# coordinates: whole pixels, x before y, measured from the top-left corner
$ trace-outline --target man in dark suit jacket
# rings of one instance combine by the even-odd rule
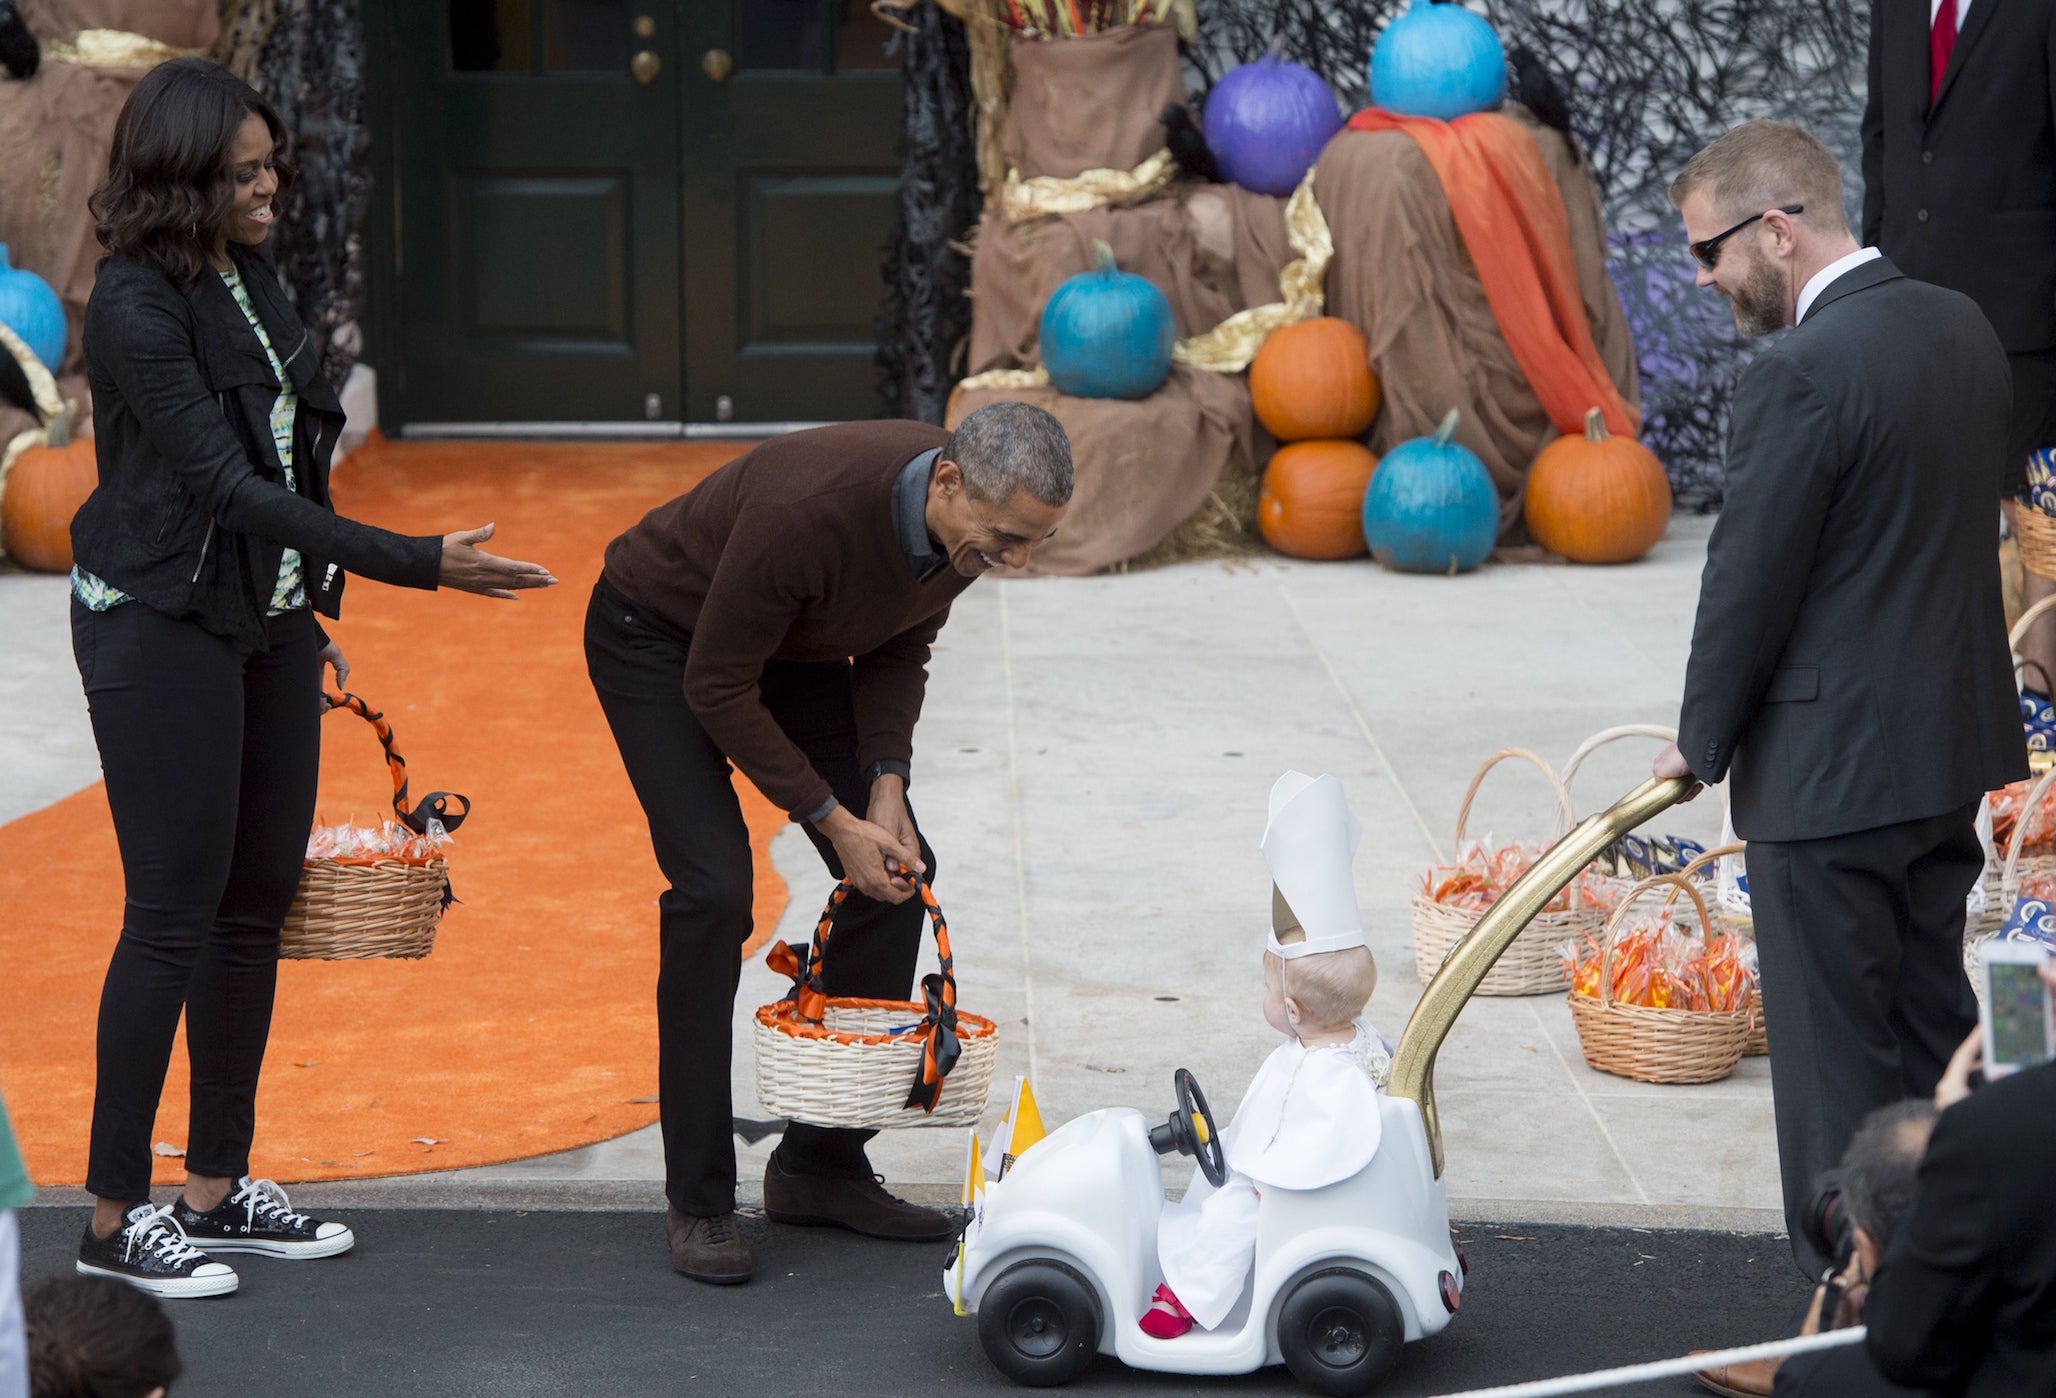
[[[1865,1304],[1866,1346],[1878,1369],[1896,1381],[1974,1398],[2056,1394],[2056,1211],[2050,1207],[2051,1166],[2056,1160],[2056,1064],[2044,1064],[1985,1086],[1941,1113],[1929,1142],[1911,1211],[1886,1251]],[[2046,965],[2043,979],[2056,982]]]
[[[2004,466],[2007,388],[2004,352],[1978,307],[1964,295],[1910,279],[1848,233],[1835,158],[1798,126],[1752,121],[1695,155],[1670,189],[1702,267],[1697,280],[1731,298],[1739,325],[1752,336],[1797,326],[1747,365],[1734,400],[1724,507],[1708,544],[1677,742],[1657,760],[1656,774],[1715,783],[1730,775],[1734,826],[1746,842],[1768,1033],[1784,1198],[1796,1261],[1815,1279],[1826,1266],[1798,1224],[1817,1173],[1835,1164],[1866,1113],[1907,1096],[1929,1096],[1976,1011],[1960,962],[1965,897],[1983,868],[1974,815],[1982,794],[2026,774],[1991,538],[1992,504]]]
[[[2004,489],[2008,498],[2019,493],[2029,452],[2056,444],[2056,0],[1873,0],[1863,141],[1863,235],[1908,276],[1960,291],[1978,302],[2008,354],[2013,387]],[[2056,675],[2056,616],[2037,625],[2022,652]],[[2056,590],[2056,583],[2028,574],[2023,595],[2029,603]]]

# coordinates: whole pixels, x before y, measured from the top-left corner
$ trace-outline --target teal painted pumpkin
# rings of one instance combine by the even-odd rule
[[[41,363],[53,373],[57,372],[64,355],[67,331],[65,315],[60,298],[45,280],[29,270],[13,268],[9,262],[7,245],[0,242],[0,320],[25,342]]]
[[[1447,120],[1473,112],[1497,109],[1505,99],[1508,77],[1504,48],[1488,21],[1456,4],[1413,0],[1407,9],[1390,21],[1373,46],[1369,68],[1371,100],[1377,106],[1394,113]]]
[[[1373,555],[1382,565],[1399,571],[1455,574],[1475,570],[1489,555],[1497,539],[1500,521],[1498,493],[1485,467],[1475,454],[1451,440],[1460,416],[1452,409],[1432,436],[1410,440],[1390,450],[1372,476],[1362,504],[1363,533]]]
[[[1136,400],[1150,395],[1166,380],[1171,364],[1176,335],[1171,308],[1163,293],[1144,277],[1118,270],[1109,246],[1095,239],[1098,267],[1065,280],[1050,296],[1040,317],[1039,338],[1042,360],[1052,385],[1069,396]]]

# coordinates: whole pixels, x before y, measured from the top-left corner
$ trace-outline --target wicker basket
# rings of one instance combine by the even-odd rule
[[[1680,875],[1660,875],[1638,883],[1616,909],[1603,931],[1599,997],[1569,992],[1566,997],[1587,1063],[1596,1070],[1651,1083],[1704,1083],[1728,1077],[1740,1061],[1750,1030],[1754,994],[1742,1008],[1732,1011],[1661,1009],[1617,1003],[1612,997],[1611,962],[1615,937],[1635,899],[1662,885],[1681,890],[1689,897],[1700,919],[1702,936],[1710,935],[1713,923],[1696,888]]]
[[[2056,781],[2056,767],[2036,777],[2028,787],[2019,816],[2010,835],[1995,887],[1988,887],[1986,914],[1974,922],[1966,920],[1962,962],[1975,994],[1983,1000],[1983,982],[1978,948],[2002,930],[2013,912],[2023,878],[2042,879],[2056,873],[2056,851],[2026,852],[2024,846],[2032,818]]]
[[[1646,738],[1665,743],[1676,743],[1676,729],[1653,724],[1627,724],[1604,729],[1582,742],[1559,770],[1559,777],[1568,793],[1580,767],[1600,748],[1626,739]],[[1585,875],[1585,887],[1596,896],[1594,906],[1602,915],[1613,908],[1642,875],[1621,876],[1595,872]],[[1565,818],[1575,820],[1574,807]],[[1559,834],[1568,833],[1567,824]]]
[[[2030,505],[2023,504],[2010,512],[2022,566],[2028,571],[2045,578],[2056,579],[2056,520]]]
[[[390,860],[362,863],[310,858],[305,862],[300,886],[282,928],[280,958],[331,960],[379,958],[416,959],[430,954],[441,915],[450,901],[447,861],[438,856],[422,864]],[[469,800],[453,793],[434,792],[410,809],[405,761],[394,747],[391,726],[356,695],[325,694],[330,711],[346,709],[369,721],[383,746],[394,783],[393,808],[399,821],[417,834],[426,834],[431,817],[452,832],[469,812]]]
[[[975,1123],[984,1112],[997,1058],[999,1035],[994,1021],[956,1009],[956,985],[946,925],[930,885],[923,881],[919,890],[936,939],[940,970],[923,978],[924,1002],[827,996],[822,989],[823,958],[835,914],[852,889],[847,882],[838,885],[824,911],[802,965],[796,944],[773,943],[766,964],[795,981],[792,995],[757,1009],[754,1029],[758,1095],[765,1108],[788,1120],[833,1127],[960,1126]]]
[[[1754,941],[1753,915],[1716,898],[1711,910],[1713,925],[1728,936]],[[1743,1057],[1768,1056],[1769,1049],[1759,989],[1750,1009],[1750,1030],[1743,1049]],[[1743,858],[1746,847],[1738,842],[1716,846],[1687,864],[1679,873],[1679,877],[1689,882],[1702,870],[1728,857]],[[1681,890],[1674,889],[1666,900],[1666,906],[1674,904]]]
[[[1575,939],[1598,932],[1603,922],[1603,913],[1584,907],[1577,881],[1570,885],[1568,911],[1541,911],[1515,938],[1475,991],[1480,995],[1513,996],[1561,992],[1564,985],[1563,967],[1554,947],[1567,938]],[[1471,929],[1483,913],[1445,906],[1421,890],[1412,899],[1411,912],[1418,973],[1422,984],[1428,983],[1455,946]],[[1486,774],[1502,760],[1515,757],[1535,765],[1549,781],[1567,829],[1569,822],[1569,797],[1560,780],[1544,760],[1528,750],[1509,748],[1493,753],[1476,771],[1462,801],[1455,828],[1455,845],[1462,846],[1473,801]]]

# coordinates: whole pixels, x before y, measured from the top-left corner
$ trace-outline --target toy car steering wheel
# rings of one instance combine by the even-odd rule
[[[1204,1094],[1191,1071],[1181,1068],[1176,1071],[1174,1082],[1179,1107],[1163,1125],[1150,1129],[1149,1143],[1160,1154],[1177,1153],[1194,1156],[1202,1173],[1211,1184],[1218,1188],[1225,1183],[1227,1169],[1217,1127]]]

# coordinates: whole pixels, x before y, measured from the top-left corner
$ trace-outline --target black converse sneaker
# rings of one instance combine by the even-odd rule
[[[174,1208],[176,1220],[194,1242],[214,1253],[250,1253],[282,1258],[307,1259],[327,1257],[346,1252],[354,1246],[354,1233],[344,1224],[320,1221],[292,1211],[285,1191],[271,1179],[255,1180],[245,1175],[236,1188],[217,1208],[204,1213],[192,1209],[181,1196]]]
[[[237,1290],[240,1278],[232,1268],[211,1258],[189,1242],[170,1206],[156,1207],[146,1201],[128,1210],[123,1225],[107,1238],[96,1237],[89,1224],[80,1243],[76,1269],[79,1274],[113,1277],[161,1298],[189,1298],[225,1295]]]

